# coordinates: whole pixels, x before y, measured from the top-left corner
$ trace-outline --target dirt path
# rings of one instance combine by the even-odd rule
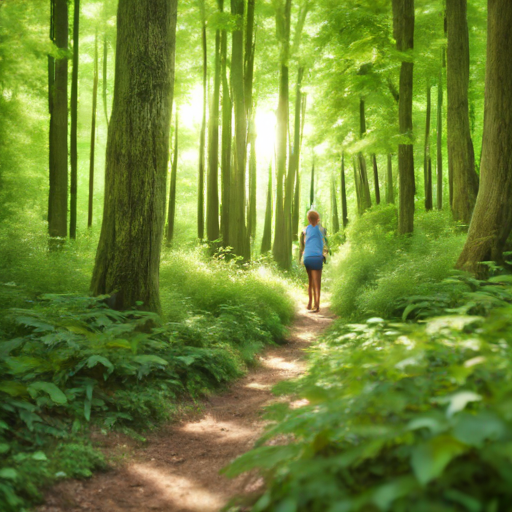
[[[233,496],[256,491],[261,484],[254,476],[243,475],[231,481],[218,472],[233,459],[252,448],[263,431],[264,423],[261,418],[261,409],[275,399],[270,390],[279,381],[296,377],[304,371],[303,351],[334,319],[328,312],[313,314],[300,308],[285,345],[268,349],[260,358],[261,364],[242,379],[236,382],[223,394],[213,396],[208,400],[200,417],[168,425],[149,437],[147,445],[132,451],[127,462],[113,470],[96,476],[86,481],[64,481],[50,491],[45,505],[38,508],[38,512],[84,511],[113,512],[124,510],[178,512],[218,512]]]

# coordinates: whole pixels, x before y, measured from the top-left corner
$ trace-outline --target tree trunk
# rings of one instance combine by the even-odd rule
[[[372,206],[366,161],[362,152],[358,153],[359,167],[359,182],[361,189],[361,214],[367,209]],[[366,134],[365,102],[361,97],[360,102],[360,138],[363,139]]]
[[[348,224],[348,216],[347,199],[346,188],[345,167],[344,156],[342,153],[341,166],[341,191],[342,213],[342,223],[344,230]]]
[[[171,172],[170,188],[168,206],[168,220],[166,236],[167,244],[168,246],[172,243],[174,232],[176,201],[177,168],[178,164],[178,132],[179,128],[178,119],[178,113],[176,108],[176,114],[174,144],[173,158]]]
[[[227,77],[227,31],[222,29],[221,38],[221,66],[222,88],[222,138],[221,161],[221,229],[223,244],[224,247],[228,247],[230,243],[229,235],[230,231],[230,200],[231,166],[232,122],[232,104],[229,83]],[[219,9],[223,13],[223,0],[219,0]]]
[[[311,169],[310,190],[310,208],[314,207],[315,201],[315,162],[313,157],[312,169]]]
[[[247,123],[250,123],[252,118],[253,100],[253,82],[254,68],[255,46],[254,24],[255,8],[255,0],[247,0],[247,7],[246,33],[245,42],[244,65],[244,95],[246,110],[246,115]]]
[[[290,40],[291,6],[291,0],[285,0],[283,9],[278,9],[276,16],[277,29],[281,43],[281,58],[279,88],[279,98],[277,114],[276,153],[277,182],[275,230],[274,237],[273,254],[274,258],[280,267],[287,269],[291,266],[291,248],[289,242],[290,238],[288,234],[291,224],[289,217],[291,213],[291,204],[285,187],[287,163],[287,143],[289,112],[289,72],[288,63]]]
[[[412,233],[414,224],[414,206],[415,186],[413,146],[412,142],[399,144],[399,209],[398,234]],[[393,20],[394,36],[397,43],[397,49],[401,52],[408,52],[414,48],[414,0],[393,0]],[[399,103],[399,125],[401,134],[412,139],[413,125],[412,115],[413,91],[413,62],[402,61],[400,76]]]
[[[264,228],[261,249],[261,254],[265,254],[271,250],[272,230],[273,197],[272,182],[272,166],[270,163],[269,168],[269,175],[267,195],[266,208]]]
[[[248,216],[248,228],[247,226],[248,236],[254,240],[256,232],[256,225],[257,217],[256,213],[257,187],[257,165],[256,142],[257,133],[256,135],[255,113],[251,108],[252,114],[252,118],[249,123],[249,142],[250,146],[249,167],[249,193]]]
[[[340,228],[339,223],[338,209],[337,205],[336,190],[336,184],[334,174],[331,178],[331,220],[332,234],[338,233]]]
[[[380,192],[379,179],[377,163],[376,156],[374,153],[372,156],[373,169],[374,181],[375,192],[376,204],[379,205],[380,203]]]
[[[425,202],[425,208],[427,212],[433,209],[432,199],[432,170],[431,166],[430,143],[431,110],[431,87],[429,83],[427,86],[427,100],[426,123],[424,147],[424,180]]]
[[[219,139],[219,109],[220,97],[221,75],[221,35],[220,30],[216,30],[215,39],[215,52],[214,87],[212,100],[210,108],[208,148],[208,168],[207,191],[207,237],[210,242],[218,239],[220,235],[219,228],[219,203],[218,180],[218,161]]]
[[[207,50],[206,27],[206,21],[203,21],[202,30],[203,73],[203,114],[200,134],[199,151],[198,182],[197,210],[198,236],[199,240],[204,240],[204,225],[205,211],[204,213],[205,193],[205,157],[206,135],[206,120],[207,98]]]
[[[90,140],[90,155],[89,178],[88,218],[88,228],[92,227],[93,215],[94,182],[95,168],[95,145],[96,125],[97,103],[98,79],[98,40],[97,33],[96,31],[95,40],[94,67],[93,87],[92,110],[91,135]]]
[[[443,130],[443,68],[441,67],[439,75],[438,86],[437,113],[437,143],[436,141],[437,151],[437,209],[442,211],[443,205],[443,157],[442,148],[443,138],[442,134]],[[443,60],[444,62],[444,47],[442,50]]]
[[[68,42],[68,9],[67,0],[52,0],[52,23],[54,44],[64,53],[50,64],[49,69],[54,75],[48,80],[51,85],[50,96],[50,134],[49,138],[50,166],[49,208],[48,215],[50,237],[60,237],[65,238],[67,234],[68,182],[68,94],[67,90],[68,80],[68,60],[67,56]]]
[[[107,142],[105,197],[105,208],[101,233],[91,285],[94,295],[113,293],[113,306],[117,309],[128,309],[143,301],[143,309],[160,312],[159,285],[159,267],[165,212],[166,179],[169,148],[169,132],[174,76],[174,64],[177,0],[120,0],[118,5],[116,67],[112,113]]]
[[[446,5],[446,14],[448,34],[447,63],[448,126],[448,157],[449,171],[453,180],[453,198],[451,204],[454,219],[469,225],[474,207],[478,191],[478,178],[475,168],[474,150],[470,132],[468,94],[469,80],[469,39],[467,21],[467,0],[449,0]]]
[[[78,170],[77,129],[78,107],[78,76],[79,54],[79,31],[80,9],[80,0],[74,0],[73,35],[72,79],[71,84],[71,106],[70,104],[71,117],[70,164],[71,162],[70,186],[70,218],[69,235],[71,239],[76,239],[77,211],[77,192]]]
[[[488,0],[487,58],[485,96],[485,111],[483,141],[483,152],[481,168],[481,183],[466,243],[457,263],[457,268],[475,272],[480,275],[484,275],[487,267],[480,262],[492,260],[502,265],[504,246],[512,228],[512,146],[510,142],[512,138],[512,66],[507,64],[512,53],[512,35],[510,29],[512,25],[512,4],[507,0]]]
[[[103,106],[107,129],[109,124],[109,120],[107,102],[107,88],[108,56],[108,44],[107,35],[105,31],[103,42],[103,61],[102,84],[102,92]]]
[[[300,132],[298,146],[299,149],[296,173],[295,188],[293,209],[292,218],[292,240],[298,241],[299,237],[298,235],[299,231],[300,211],[301,207],[300,200],[300,160],[304,126],[305,120],[306,110],[307,96],[301,92],[300,94],[301,98],[300,111],[299,113],[300,117]]]
[[[231,184],[231,195],[230,244],[237,255],[248,259],[251,255],[247,253],[246,229],[245,218],[246,200],[245,179],[247,123],[245,113],[244,84],[244,53],[243,49],[244,29],[243,25],[244,13],[244,0],[231,0],[231,14],[238,17],[237,25],[232,34],[231,79],[233,94],[235,129],[234,168],[232,174],[233,180]]]
[[[386,203],[390,204],[394,204],[395,200],[394,199],[393,173],[392,170],[392,155],[388,153],[387,158],[387,169],[386,192]]]
[[[364,203],[362,195],[362,191],[360,179],[359,167],[358,163],[358,159],[355,155],[353,158],[354,184],[356,193],[356,197],[357,205],[358,215],[362,215],[365,209],[364,207]]]

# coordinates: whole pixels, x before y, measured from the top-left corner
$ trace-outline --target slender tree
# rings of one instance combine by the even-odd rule
[[[387,158],[387,168],[386,191],[386,203],[390,204],[394,204],[395,200],[394,199],[393,174],[392,167],[392,155],[388,153]]]
[[[77,127],[78,119],[78,78],[79,56],[79,32],[80,10],[80,0],[74,0],[73,31],[73,46],[72,69],[71,92],[71,103],[70,107],[71,115],[70,164],[71,162],[70,186],[70,218],[69,235],[71,239],[76,239],[77,211],[77,193],[78,171]]]
[[[256,123],[255,123],[254,114],[249,123],[249,130],[248,137],[250,146],[249,159],[249,201],[247,214],[248,226],[247,225],[248,236],[254,239],[256,232],[257,213],[256,210],[257,188],[257,168],[256,145]]]
[[[292,240],[298,241],[300,212],[301,207],[300,196],[300,185],[301,181],[300,170],[300,158],[305,120],[306,111],[307,95],[301,93],[300,122],[300,134],[299,147],[298,162],[297,166],[295,186],[293,207],[292,220]]]
[[[198,179],[197,211],[198,233],[198,237],[200,240],[204,239],[204,227],[205,213],[204,209],[205,197],[205,157],[206,135],[206,120],[207,98],[207,44],[205,10],[204,1],[201,5],[202,15],[202,43],[203,65],[202,67],[203,101],[202,121],[200,133],[199,152]]]
[[[219,228],[219,193],[218,189],[219,145],[219,111],[221,80],[221,33],[219,29],[216,29],[215,36],[214,75],[214,84],[212,100],[210,106],[208,149],[208,166],[207,189],[207,236],[208,240],[213,241],[218,239],[220,235]],[[217,3],[220,11],[220,2]]]
[[[443,138],[442,134],[443,122],[443,69],[442,66],[439,73],[438,84],[437,113],[437,139],[436,143],[437,159],[437,192],[436,190],[437,198],[437,209],[442,211],[443,205],[443,159],[442,146]],[[443,62],[444,60],[444,49],[442,49],[443,55]]]
[[[337,204],[336,189],[336,182],[333,174],[331,177],[331,225],[333,234],[338,233],[340,229],[339,222],[338,208]]]
[[[398,234],[412,233],[414,222],[414,203],[415,187],[413,146],[412,141],[407,143],[400,143],[399,148],[399,209]],[[414,0],[393,0],[393,29],[398,51],[406,53],[414,48]],[[413,86],[413,62],[408,59],[402,61],[400,75],[399,106],[399,124],[401,134],[405,137],[411,137],[413,129],[412,114]]]
[[[108,41],[106,27],[103,38],[103,55],[102,78],[102,93],[103,107],[106,123],[108,128],[109,122],[108,110],[107,103],[107,84],[108,62]]]
[[[264,227],[261,249],[261,254],[269,253],[271,249],[272,235],[272,225],[273,203],[272,170],[272,166],[270,163],[269,168],[269,174],[267,195],[266,208]]]
[[[292,212],[285,207],[291,208],[291,203],[285,204],[286,186],[285,182],[287,163],[287,159],[289,108],[289,60],[290,46],[291,0],[285,0],[277,4],[276,17],[276,26],[279,40],[281,44],[280,57],[279,96],[277,115],[276,148],[276,171],[277,175],[276,192],[276,208],[273,254],[275,261],[283,268],[289,268],[291,263],[291,248],[289,244],[288,230],[291,226],[288,215]]]
[[[346,186],[345,167],[344,154],[342,154],[341,163],[341,194],[342,216],[342,223],[344,230],[348,224],[348,216],[347,199]]]
[[[234,166],[232,173],[230,215],[230,244],[237,255],[249,258],[245,219],[246,199],[246,182],[245,178],[246,152],[246,134],[247,128],[244,92],[244,48],[243,44],[244,36],[244,0],[231,0],[231,12],[236,20],[236,26],[232,32],[231,80],[233,95],[235,129]]]
[[[361,177],[360,179],[358,159],[354,154],[353,161],[354,185],[355,186],[357,207],[359,216],[363,214],[365,210],[365,204],[363,198],[361,183]]]
[[[166,178],[169,153],[169,132],[174,74],[174,62],[177,0],[120,0],[118,4],[116,66],[113,105],[107,143],[105,193],[105,206],[101,233],[91,285],[94,295],[113,293],[112,304],[117,309],[129,309],[142,300],[144,309],[160,312],[159,285],[159,266],[165,214]]]
[[[229,83],[227,75],[227,29],[221,30],[221,69],[222,91],[222,138],[221,161],[221,231],[224,247],[230,246],[230,241],[229,237],[230,229],[230,197],[231,169],[232,127],[232,103]],[[219,0],[219,10],[223,13],[223,0]]]
[[[359,178],[359,182],[361,190],[361,213],[372,206],[366,161],[362,152],[358,152],[358,156],[359,168],[358,166]],[[366,134],[366,126],[365,103],[364,99],[362,97],[360,100],[360,138],[363,139]]]
[[[480,275],[485,274],[487,267],[480,263],[493,260],[499,264],[503,263],[503,250],[512,228],[512,143],[512,66],[506,64],[512,52],[512,39],[510,29],[512,25],[512,3],[507,0],[488,0],[487,56],[485,94],[485,109],[481,171],[481,183],[466,242],[457,264],[458,268],[475,272]]]
[[[310,189],[310,206],[313,206],[315,203],[315,160],[313,156],[312,168],[311,168]]]
[[[431,115],[431,87],[429,82],[427,85],[427,99],[426,122],[424,146],[424,180],[425,202],[425,209],[428,211],[432,210],[433,206],[432,201],[432,167],[430,149],[430,137]]]
[[[51,38],[55,45],[61,52],[57,58],[49,58],[49,99],[50,121],[49,150],[50,159],[49,182],[48,221],[50,237],[60,237],[65,238],[67,234],[68,180],[68,98],[68,59],[67,55],[68,43],[68,7],[67,0],[51,0]]]
[[[449,0],[446,5],[447,32],[448,36],[447,59],[448,134],[448,156],[449,172],[452,177],[453,185],[453,196],[451,203],[454,219],[469,224],[474,207],[478,191],[478,179],[475,168],[474,152],[470,129],[468,93],[469,83],[469,38],[467,22],[467,0]]]
[[[166,239],[168,246],[173,242],[175,220],[176,200],[177,170],[178,162],[178,130],[179,126],[178,119],[178,113],[176,108],[175,130],[174,137],[174,147],[172,164],[171,169],[171,173],[170,188],[168,206],[168,219],[166,235]]]
[[[380,192],[379,179],[377,161],[376,156],[374,153],[372,156],[373,171],[375,192],[376,204],[379,205],[380,203]]]
[[[94,181],[95,173],[95,149],[96,129],[97,107],[98,79],[98,35],[96,31],[95,40],[94,67],[93,87],[91,131],[90,142],[89,176],[89,186],[88,209],[88,228],[92,227],[93,215]]]

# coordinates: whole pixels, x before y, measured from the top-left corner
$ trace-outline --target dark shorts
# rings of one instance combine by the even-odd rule
[[[323,256],[309,256],[305,258],[304,259],[304,264],[306,268],[306,270],[322,270],[323,266]]]

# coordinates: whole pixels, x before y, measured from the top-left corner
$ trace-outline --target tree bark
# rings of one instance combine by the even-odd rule
[[[426,123],[424,147],[424,178],[425,208],[427,212],[433,209],[432,199],[432,171],[430,149],[430,138],[431,116],[431,87],[429,83],[427,86],[427,100]]]
[[[227,30],[222,30],[221,37],[221,66],[222,88],[222,138],[221,161],[221,231],[224,248],[230,246],[230,241],[229,237],[230,231],[230,200],[231,166],[232,122],[232,104],[229,84],[227,76]],[[219,9],[223,13],[223,0],[219,0]]]
[[[220,30],[216,30],[215,39],[214,87],[212,100],[210,108],[208,148],[208,167],[207,190],[207,237],[210,242],[218,239],[220,235],[219,228],[219,202],[218,179],[219,124],[219,109],[220,97],[221,75],[221,35]]]
[[[342,212],[342,223],[344,230],[348,224],[348,216],[347,199],[346,188],[345,165],[344,156],[342,153],[341,166],[341,190]]]
[[[336,184],[334,174],[331,178],[331,218],[332,234],[338,233],[340,228],[339,223],[338,209],[337,205],[336,190]]]
[[[415,186],[413,146],[411,142],[399,144],[399,210],[398,233],[402,235],[413,232],[414,220],[414,206]],[[401,52],[408,52],[414,48],[414,0],[393,0],[393,20],[394,36],[397,43],[397,49]],[[399,121],[400,133],[405,137],[412,138],[413,127],[412,112],[413,88],[413,62],[403,60],[401,65],[399,93]]]
[[[379,179],[377,163],[376,156],[374,153],[372,156],[373,169],[374,181],[376,204],[379,205],[380,203],[380,192]]]
[[[203,19],[202,30],[203,74],[203,111],[201,129],[200,133],[199,152],[198,179],[197,212],[198,234],[199,241],[204,239],[204,227],[205,213],[204,209],[205,199],[205,157],[206,135],[206,120],[207,98],[207,49],[206,26],[206,21]]]
[[[70,187],[70,218],[69,235],[71,239],[76,239],[77,211],[77,192],[78,170],[77,130],[78,114],[78,77],[79,55],[79,31],[80,9],[80,0],[74,0],[73,33],[73,47],[72,70],[71,93],[71,102],[70,106],[71,116],[70,164],[71,162]]]
[[[485,109],[480,188],[470,225],[467,241],[457,263],[457,268],[475,272],[480,276],[485,275],[487,267],[480,262],[494,261],[502,265],[504,246],[512,228],[512,143],[512,67],[506,64],[512,52],[512,4],[507,0],[488,0],[487,59],[485,95]]]
[[[171,173],[170,188],[168,206],[168,219],[166,237],[167,245],[171,244],[173,239],[174,233],[176,203],[177,168],[178,164],[178,132],[179,128],[178,117],[178,113],[176,108],[174,143],[173,159],[171,169]]]
[[[50,63],[49,70],[53,75],[49,80],[51,87],[49,92],[50,98],[50,134],[49,138],[50,164],[49,176],[50,176],[48,221],[49,221],[49,236],[65,238],[67,234],[68,182],[68,64],[67,52],[68,46],[68,9],[67,0],[52,0],[52,15],[53,41],[57,48],[63,51],[61,56]]]
[[[93,86],[92,111],[92,115],[90,144],[89,187],[88,210],[88,228],[92,227],[93,215],[94,181],[95,171],[95,142],[96,128],[97,106],[98,78],[99,71],[98,70],[98,39],[96,31],[95,42]]]
[[[361,196],[361,209],[360,214],[364,213],[364,211],[372,206],[366,161],[362,152],[358,153],[359,167],[359,180]],[[360,101],[360,138],[363,139],[366,134],[365,100],[361,98]]]
[[[276,151],[276,160],[277,182],[275,230],[274,234],[273,257],[280,267],[287,269],[291,266],[291,248],[289,242],[290,238],[287,231],[292,227],[289,217],[291,213],[291,204],[289,200],[285,201],[287,193],[285,182],[287,165],[287,142],[289,115],[289,72],[288,61],[290,45],[291,0],[285,0],[284,5],[276,12],[276,24],[281,44],[279,92],[279,98],[277,114]]]
[[[102,78],[102,96],[104,113],[107,127],[108,129],[109,121],[107,102],[107,89],[108,57],[108,46],[107,35],[105,32],[103,42],[103,66],[102,71],[103,69]]]
[[[254,110],[251,108],[252,116],[249,122],[249,132],[248,136],[250,148],[249,157],[249,189],[248,220],[248,224],[247,228],[248,236],[254,240],[256,232],[256,227],[257,217],[256,213],[257,187],[257,164],[256,141],[257,137]]]
[[[237,255],[249,259],[245,219],[246,201],[245,178],[247,125],[245,111],[244,86],[244,49],[243,45],[244,35],[243,21],[244,17],[244,0],[231,0],[231,14],[237,17],[237,24],[232,33],[232,45],[231,78],[233,96],[235,129],[234,168],[232,173],[231,194],[230,244]]]
[[[311,208],[314,206],[315,200],[315,162],[313,157],[312,169],[311,167],[310,189],[310,203],[309,207]]]
[[[169,132],[174,76],[174,62],[177,0],[120,0],[118,5],[116,67],[113,106],[107,142],[105,196],[105,207],[101,233],[91,285],[92,292],[96,295],[112,293],[112,305],[117,309],[128,309],[143,301],[143,309],[160,312],[159,285],[159,265],[165,213],[166,180],[169,151]]]
[[[448,159],[449,169],[453,182],[453,198],[451,204],[454,219],[469,225],[474,207],[478,191],[478,178],[475,168],[474,150],[470,131],[468,93],[469,83],[469,38],[467,22],[467,0],[448,0],[446,6],[446,13],[448,36],[447,61],[448,128]]]
[[[269,168],[269,175],[267,195],[266,208],[264,228],[261,249],[261,254],[265,254],[271,250],[272,230],[273,197],[272,182],[272,166],[270,163]]]
[[[395,201],[394,198],[393,173],[392,168],[392,155],[388,153],[387,158],[387,169],[386,192],[386,203],[390,204],[394,204]]]
[[[443,131],[443,67],[441,67],[439,75],[438,84],[437,113],[437,142],[436,140],[437,160],[437,209],[442,211],[443,205],[443,147],[442,149],[443,137],[442,135]],[[444,47],[442,50],[442,59],[444,63]]]
[[[292,240],[298,241],[299,239],[298,232],[299,234],[300,204],[300,160],[306,111],[307,96],[301,92],[300,95],[300,108],[299,112],[300,120],[300,131],[298,145],[298,158],[297,162],[293,209],[292,218]]]

